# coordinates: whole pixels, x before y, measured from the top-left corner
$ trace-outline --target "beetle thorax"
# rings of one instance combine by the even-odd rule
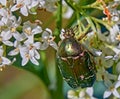
[[[71,38],[67,38],[62,41],[59,47],[58,55],[62,57],[74,57],[79,56],[80,53],[82,53],[82,48],[81,50],[82,46],[83,45],[79,45],[81,44],[76,41],[78,40],[75,40],[72,36]]]

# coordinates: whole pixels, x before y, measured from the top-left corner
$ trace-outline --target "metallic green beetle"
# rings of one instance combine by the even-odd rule
[[[66,30],[64,35],[65,39],[62,40],[59,46],[57,54],[57,60],[59,68],[64,79],[72,88],[76,88],[79,87],[83,88],[92,86],[96,78],[96,70],[95,65],[93,61],[93,57],[91,53],[80,43],[74,38],[74,34],[75,35],[72,29],[67,29],[69,30]]]

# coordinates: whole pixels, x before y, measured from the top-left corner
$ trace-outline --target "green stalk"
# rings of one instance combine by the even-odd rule
[[[57,99],[55,98],[60,99],[64,99],[63,90],[63,81],[59,70],[57,66],[57,62],[56,65],[56,89],[55,90],[51,90],[52,98],[53,99]],[[55,39],[57,43],[60,39],[59,36],[60,32],[61,34],[62,22],[62,0],[59,0],[58,3],[58,8],[56,14],[56,28],[54,34],[56,37],[56,39]]]

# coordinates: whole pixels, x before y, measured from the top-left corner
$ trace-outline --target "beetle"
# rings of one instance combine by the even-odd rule
[[[93,60],[93,56],[89,50],[82,44],[78,41],[80,40],[85,37],[87,33],[83,34],[79,40],[78,40],[75,38],[75,34],[72,28],[69,29],[65,30],[64,37],[65,38],[61,41],[60,42],[57,53],[57,58],[58,66],[62,75],[64,80],[68,83],[70,87],[75,88],[79,87],[83,88],[90,87],[94,84],[94,82],[96,79],[96,71],[95,64]]]

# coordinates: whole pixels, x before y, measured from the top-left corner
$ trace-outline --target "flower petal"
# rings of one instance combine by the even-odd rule
[[[9,58],[4,57],[2,57],[2,63],[8,65],[12,62],[8,59]]]
[[[115,85],[115,89],[116,88],[120,87],[120,81],[117,81]]]
[[[44,39],[48,39],[50,35],[47,31],[44,31],[42,34],[42,38]]]
[[[0,21],[0,26],[4,26],[4,22]]]
[[[16,33],[13,33],[13,37],[18,41],[21,41],[25,38],[21,38],[23,37],[17,32],[14,32]]]
[[[30,5],[32,1],[33,0],[24,0],[24,4],[26,5]],[[21,1],[22,1],[23,0],[21,0]]]
[[[68,97],[67,95],[68,99],[74,99],[76,94],[75,91],[71,90],[68,91]]]
[[[57,44],[53,41],[50,42],[50,46],[52,46],[56,51],[58,48]]]
[[[24,66],[28,63],[29,59],[24,57],[22,60],[22,66]]]
[[[50,33],[51,36],[52,34],[52,33],[51,29],[47,28],[44,30],[47,31],[49,33]]]
[[[9,32],[11,31],[2,31],[1,33],[1,37],[2,36],[4,40],[9,40],[12,36],[13,35]]]
[[[13,43],[10,41],[3,41],[4,44],[9,46],[13,46]]]
[[[23,6],[20,10],[20,11],[24,16],[28,16],[28,11],[26,6]]]
[[[14,47],[18,47],[20,44],[20,42],[16,40],[14,42]]]
[[[116,89],[112,92],[114,93],[112,94],[118,98],[120,98],[120,95]]]
[[[7,12],[4,8],[1,8],[0,11],[0,15],[2,16],[6,16]]]
[[[44,50],[48,48],[48,46],[49,46],[47,41],[45,41],[41,44],[40,49],[40,50]]]
[[[79,92],[79,98],[82,99],[84,98],[86,93],[84,92],[86,91],[82,90]]]
[[[111,91],[105,91],[103,97],[105,98],[109,97],[112,93]]]
[[[7,2],[7,0],[1,0],[0,3],[5,6],[6,6]]]
[[[40,42],[36,42],[32,45],[34,45],[36,49],[40,49],[41,42],[40,44]]]
[[[38,61],[33,57],[31,57],[30,60],[33,64],[38,65],[39,65]]]
[[[13,49],[15,50],[11,50],[8,54],[8,55],[13,56],[18,54],[19,52],[19,50]]]
[[[32,0],[32,4],[27,6],[29,7],[27,8],[31,9],[33,7],[37,6],[39,2],[36,0]]]
[[[22,36],[23,40],[27,38],[27,36],[23,33],[21,33],[21,38]]]
[[[93,96],[93,87],[88,87],[86,90],[86,92],[89,96]]]
[[[39,26],[38,26],[32,30],[33,35],[34,34],[37,34],[42,32],[42,28]]]
[[[35,55],[34,55],[36,59],[40,59],[40,55],[36,49],[35,51]]]
[[[31,58],[32,57],[34,56],[34,50],[29,50],[29,54]]]
[[[24,58],[26,53],[28,53],[28,48],[26,47],[21,47],[20,50],[20,54],[22,58]]]
[[[35,36],[31,35],[27,37],[29,38],[23,43],[28,46],[29,44],[33,44],[34,42],[34,37]]]
[[[18,10],[20,8],[16,6],[18,5],[14,5],[11,9],[12,12]]]

